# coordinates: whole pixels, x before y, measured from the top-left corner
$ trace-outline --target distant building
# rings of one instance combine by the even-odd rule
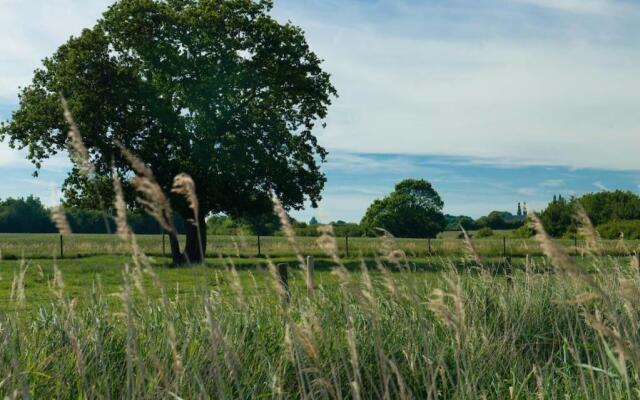
[[[521,221],[527,218],[527,209],[526,202],[522,203],[518,202],[517,207],[517,212],[514,218]]]

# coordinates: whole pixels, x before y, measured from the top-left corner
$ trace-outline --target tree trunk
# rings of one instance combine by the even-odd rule
[[[185,259],[182,253],[181,254],[179,241],[177,235],[174,233],[168,233],[173,263],[175,265],[180,265],[185,263]]]
[[[188,263],[196,264],[204,262],[204,254],[206,254],[206,247],[207,243],[206,239],[206,223],[204,217],[201,217],[198,222],[200,227],[190,223],[187,223],[186,230],[186,241],[184,255],[185,261]]]
[[[186,225],[186,240],[184,252],[181,252],[178,235],[169,233],[171,252],[174,265],[193,264],[203,263],[206,252],[207,239],[206,234],[206,223],[204,218],[200,218],[199,225],[200,231],[197,226],[189,222]]]

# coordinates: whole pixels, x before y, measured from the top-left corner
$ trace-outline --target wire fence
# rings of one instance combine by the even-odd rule
[[[116,235],[98,234],[75,234],[64,236],[53,234],[0,234],[0,252],[3,259],[76,258],[97,255],[122,255],[130,253],[130,247]],[[467,250],[464,240],[451,238],[443,239],[420,239],[396,238],[392,239],[361,237],[336,237],[338,251],[342,257],[369,257],[382,254],[389,250],[403,250],[409,257],[450,256],[464,255]],[[208,236],[206,253],[208,257],[226,256],[237,257],[289,256],[294,254],[292,248],[285,237],[279,236]],[[543,254],[539,245],[534,239],[494,238],[470,239],[478,255],[490,257],[510,256],[514,257],[535,256]],[[138,235],[137,240],[140,247],[146,254],[157,256],[170,256],[169,241],[167,235]],[[606,255],[627,255],[637,253],[640,247],[640,241],[602,240],[601,245]],[[321,256],[322,252],[315,237],[297,237],[297,247],[302,254]],[[557,239],[557,243],[565,247],[572,255],[583,255],[586,250],[586,242],[576,239]],[[184,246],[185,237],[181,235],[180,240]]]

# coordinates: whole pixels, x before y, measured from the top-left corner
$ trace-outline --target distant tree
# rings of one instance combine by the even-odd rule
[[[44,233],[55,232],[55,228],[50,219],[49,213],[40,200],[32,195],[25,198],[10,198],[0,201],[0,232],[15,233]]]
[[[272,0],[119,0],[109,8],[95,26],[68,40],[36,70],[32,82],[19,93],[19,105],[9,121],[0,127],[0,139],[9,139],[10,146],[28,149],[28,157],[39,170],[42,161],[67,148],[67,126],[63,118],[59,94],[66,97],[96,169],[96,177],[84,180],[74,168],[64,185],[70,203],[96,205],[95,197],[107,199],[111,191],[106,183],[114,165],[120,177],[131,176],[131,168],[115,146],[116,139],[150,166],[160,186],[170,197],[173,208],[185,219],[193,219],[193,212],[183,198],[170,192],[173,176],[183,172],[190,174],[196,183],[200,206],[197,223],[204,232],[206,215],[220,213],[236,216],[261,214],[271,210],[271,192],[276,194],[286,209],[301,209],[307,200],[314,206],[319,202],[326,178],[319,168],[328,153],[318,143],[311,130],[326,117],[328,107],[336,93],[328,74],[321,69],[321,60],[311,51],[301,29],[289,23],[281,23],[271,16]],[[196,227],[189,224],[183,253],[176,235],[169,237],[174,262],[199,261],[202,248],[206,248],[206,234],[199,241]]]
[[[560,237],[573,232],[576,230],[573,217],[574,209],[572,202],[574,200],[568,201],[561,195],[554,198],[540,214],[540,218],[548,234],[555,237]]]
[[[314,215],[309,221],[308,225],[318,225],[318,221]]]
[[[272,235],[280,229],[280,223],[277,216],[272,213],[259,215],[234,218],[226,215],[213,215],[207,219],[207,232],[212,235],[232,235],[243,234],[267,236]]]
[[[398,237],[434,237],[445,228],[446,223],[442,210],[444,203],[428,181],[420,179],[406,179],[397,184],[394,191],[384,198],[375,201],[371,204],[361,222],[362,229],[368,234],[373,234],[376,228],[383,228]]]
[[[480,228],[485,227],[490,228],[494,230],[515,229],[521,226],[523,223],[522,219],[515,216],[509,212],[505,211],[492,211],[486,216],[479,218],[476,222],[476,226]]]
[[[610,221],[619,220],[631,220],[640,219],[640,196],[628,191],[623,191],[618,190],[614,191],[606,191],[586,194],[580,197],[579,201],[584,208],[588,215],[594,225],[599,225]]]
[[[575,212],[575,205],[578,201],[585,210],[593,225],[600,226],[607,230],[607,235],[612,236],[616,226],[614,222],[640,220],[640,196],[628,191],[616,190],[585,194],[579,197],[566,200],[562,195],[554,196],[552,200],[540,214],[541,219],[548,233],[556,237],[575,235],[577,229],[574,216]],[[634,224],[621,224],[626,230]]]
[[[456,231],[460,230],[460,225],[466,230],[472,230],[476,229],[476,223],[474,219],[468,216],[462,216],[448,216],[451,217],[447,219],[447,223],[446,230],[452,231]]]

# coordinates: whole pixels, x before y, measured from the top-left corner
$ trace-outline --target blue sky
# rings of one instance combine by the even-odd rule
[[[332,153],[325,167],[328,181],[320,209],[295,214],[304,220],[315,214],[322,220],[358,220],[370,202],[391,190],[395,182],[408,176],[431,180],[444,199],[446,212],[479,216],[495,209],[514,210],[518,201],[526,201],[533,209],[542,207],[554,193],[573,194],[617,188],[639,191],[640,178],[638,155],[640,147],[640,24],[640,1],[614,0],[275,0],[274,16],[283,21],[290,20],[304,28],[311,47],[323,58],[340,94],[330,111],[327,128],[316,132],[321,143]],[[17,102],[17,87],[26,85],[39,62],[69,37],[94,22],[111,0],[0,0],[0,118],[6,119]],[[56,200],[51,188],[61,184],[69,164],[64,155],[53,159],[38,179],[30,177],[33,170],[21,154],[0,143],[0,197],[37,194],[49,204]]]

